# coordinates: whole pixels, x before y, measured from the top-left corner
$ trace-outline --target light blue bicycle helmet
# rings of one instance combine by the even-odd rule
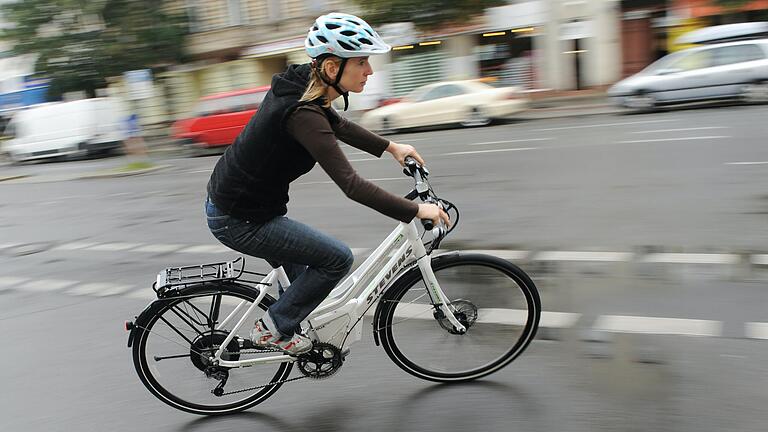
[[[376,54],[383,54],[391,51],[391,46],[384,42],[371,26],[361,19],[353,15],[341,13],[329,13],[316,19],[305,40],[305,49],[307,53],[313,60],[312,65],[319,72],[322,67],[323,60],[330,56],[336,56],[342,59],[334,83],[327,79],[323,73],[318,73],[324,82],[334,88],[344,99],[344,111],[348,109],[348,92],[340,88],[339,83],[348,59],[355,57],[364,57]]]
[[[306,52],[312,58],[317,58],[325,54],[334,55],[343,58],[359,57],[390,52],[391,46],[384,42],[371,26],[360,18],[353,15],[342,13],[329,13],[329,14],[318,17],[308,33],[305,43]]]

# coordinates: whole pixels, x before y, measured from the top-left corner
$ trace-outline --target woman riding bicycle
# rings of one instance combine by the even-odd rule
[[[352,267],[353,256],[348,246],[306,225],[286,217],[289,184],[312,169],[317,162],[349,198],[402,222],[410,222],[414,217],[448,223],[448,215],[434,204],[417,204],[389,193],[358,175],[338,145],[338,139],[380,158],[385,150],[402,165],[406,157],[411,156],[423,164],[423,160],[412,146],[391,142],[340,116],[331,106],[332,101],[343,95],[346,111],[349,92],[360,93],[373,72],[367,56],[389,52],[390,48],[364,20],[349,14],[332,13],[317,18],[305,41],[306,52],[312,59],[310,64],[290,65],[284,73],[274,75],[270,90],[254,116],[217,163],[207,187],[206,213],[209,228],[216,238],[230,248],[245,254],[266,259],[273,266],[283,266],[291,281],[291,285],[270,308],[250,333],[255,346],[278,348],[291,355],[297,355],[312,349],[312,342],[300,333],[300,324],[326,297]]]

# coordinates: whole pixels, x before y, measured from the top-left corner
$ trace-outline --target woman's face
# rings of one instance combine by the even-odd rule
[[[344,89],[350,92],[358,93],[362,92],[369,76],[373,74],[373,71],[367,57],[356,57],[348,59],[339,84]],[[336,74],[338,71],[338,67],[333,67],[328,72],[331,79],[335,79]]]

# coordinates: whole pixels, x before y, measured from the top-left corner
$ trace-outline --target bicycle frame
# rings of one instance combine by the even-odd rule
[[[362,317],[375,303],[379,297],[398,276],[404,268],[415,260],[423,276],[429,287],[426,292],[434,306],[440,309],[447,319],[460,331],[466,331],[465,327],[456,319],[438,282],[431,267],[431,257],[427,252],[419,237],[415,219],[409,223],[400,223],[393,231],[353,273],[348,276],[333,290],[325,301],[304,320],[309,324],[309,336],[316,341],[332,343],[343,351],[362,338]],[[269,284],[262,287],[258,296],[242,316],[215,353],[213,361],[221,366],[232,368],[245,367],[269,363],[295,361],[296,357],[280,355],[245,360],[229,361],[220,358],[227,346],[244,325],[254,323],[250,318],[270,289],[277,295],[277,282],[288,290],[290,282],[282,267],[278,267],[270,272],[261,282]],[[216,328],[222,328],[237,318],[244,308],[247,302],[243,300]]]

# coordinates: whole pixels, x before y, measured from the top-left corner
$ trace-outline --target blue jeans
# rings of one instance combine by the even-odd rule
[[[285,337],[292,336],[305,318],[324,300],[336,285],[351,269],[354,258],[350,248],[341,242],[322,233],[306,225],[283,216],[277,217],[262,223],[254,223],[232,217],[221,211],[207,198],[205,205],[208,226],[212,234],[222,243],[233,250],[249,255],[265,259],[274,267],[283,266],[291,282],[290,288],[284,291],[281,286],[279,299],[269,308],[265,321],[270,329]]]

